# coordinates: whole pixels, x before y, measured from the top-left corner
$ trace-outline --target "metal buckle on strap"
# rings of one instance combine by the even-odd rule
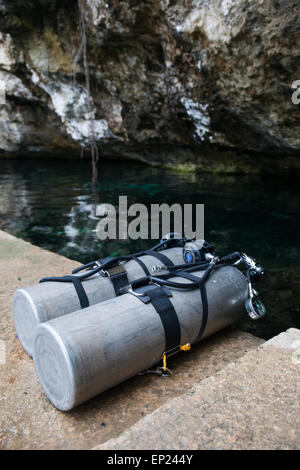
[[[105,275],[111,278],[111,277],[122,274],[127,274],[127,272],[125,268],[122,264],[118,264],[105,270],[100,271]]]
[[[144,303],[146,304],[150,302],[151,300],[151,296],[147,294],[152,289],[157,287],[163,290],[163,291],[168,297],[172,297],[172,292],[166,286],[162,286],[158,284],[150,282],[149,284],[142,286],[136,288],[131,285],[131,286],[127,291],[127,292],[136,297]]]
[[[136,297],[140,300],[145,304],[149,303],[151,299],[149,298],[151,297],[147,296],[146,292],[138,292],[131,287],[130,287],[127,292],[132,295]]]
[[[128,293],[129,293],[137,297],[143,297],[146,295],[143,293],[139,293],[135,291],[131,288],[128,289]]]

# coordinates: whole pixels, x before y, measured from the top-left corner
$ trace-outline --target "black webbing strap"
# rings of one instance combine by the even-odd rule
[[[165,246],[166,249],[172,241],[172,246],[183,246],[182,243],[185,239],[180,240],[174,244],[172,239],[160,243],[151,249],[146,251],[127,256],[120,256],[116,258],[109,257],[88,263],[77,268],[72,271],[72,275],[57,277],[54,276],[42,278],[39,282],[72,282],[78,296],[81,308],[85,308],[89,306],[89,301],[83,286],[82,282],[86,280],[98,272],[101,276],[105,272],[112,281],[116,296],[120,295],[120,290],[129,285],[126,269],[124,267],[124,272],[113,272],[117,266],[124,266],[119,262],[134,259],[142,268],[146,276],[150,276],[150,273],[147,267],[138,257],[146,254],[155,257],[164,263],[166,267],[170,267],[174,266],[173,262],[167,257],[161,253],[159,253],[155,250]],[[87,270],[88,271],[78,276],[79,277],[73,276],[83,270]]]
[[[146,294],[151,300],[153,306],[159,315],[162,322],[165,334],[165,351],[168,351],[180,345],[181,335],[181,330],[179,321],[175,310],[168,296],[162,287],[154,287],[153,289],[147,290]]]
[[[165,255],[160,252],[156,252],[156,251],[149,249],[151,250],[147,250],[143,253],[146,255],[149,255],[154,257],[161,261],[167,267],[174,266],[174,263]]]
[[[198,343],[201,338],[205,330],[207,324],[208,316],[208,305],[206,288],[204,280],[199,284],[202,302],[202,308],[203,314],[202,323],[197,337],[195,342]]]
[[[86,293],[80,280],[77,276],[65,276],[66,278],[69,277],[71,282],[72,282],[77,293],[79,299],[80,305],[82,309],[88,307],[89,305],[89,301]]]
[[[119,273],[121,274],[117,274],[110,277],[110,279],[112,282],[115,292],[116,296],[120,295],[119,292],[121,288],[128,286],[129,282],[128,280],[127,273]]]
[[[60,277],[42,278],[39,282],[39,283],[50,282],[72,282],[77,293],[81,308],[85,308],[89,306],[89,301],[81,280],[78,276],[72,275],[68,275],[66,276]]]
[[[116,296],[120,295],[119,293],[120,289],[124,288],[124,287],[128,286],[129,283],[127,275],[127,272],[123,264],[117,262],[112,266],[103,271],[103,272],[99,274],[103,276],[108,276],[111,281],[112,282],[115,293]],[[109,261],[111,261],[115,258],[110,257],[106,257],[106,258],[97,260],[99,261],[97,262],[101,265]]]
[[[107,275],[111,281],[113,285],[116,296],[120,295],[119,291],[123,288],[127,286],[128,286],[129,283],[128,279],[127,272],[123,264],[116,264],[118,265],[112,267],[108,269],[104,272],[104,275]]]
[[[131,259],[135,261],[140,265],[144,272],[146,276],[150,276],[150,273],[147,267],[143,261],[137,257],[133,256],[129,259]]]
[[[110,280],[112,281],[116,296],[120,296],[120,290],[125,287],[129,285],[129,281],[128,278],[127,273],[123,264],[121,264],[117,266],[123,267],[124,271],[124,272],[118,274],[110,275]],[[140,265],[144,272],[146,276],[150,276],[150,273],[147,267],[138,257],[132,256],[132,258],[131,259],[135,261]],[[108,273],[114,269],[115,268],[112,268],[107,270]]]
[[[114,267],[110,267],[107,271],[111,280],[114,288],[116,296],[120,295],[120,290],[125,287],[129,284],[127,273],[125,272],[114,274],[110,274],[110,272],[117,268],[122,266],[125,271],[124,264],[118,264]],[[140,253],[140,256],[145,255],[149,255],[154,257],[160,260],[166,267],[174,266],[173,262],[166,256],[159,252],[152,250],[147,250],[144,252]],[[140,265],[144,272],[146,276],[150,276],[150,272],[145,264],[138,256],[132,255],[133,256],[128,256],[128,260],[134,260]],[[100,260],[100,263],[102,263],[110,258],[106,258],[105,260]]]
[[[205,279],[201,278],[198,277],[190,273],[189,273],[181,271],[173,274],[180,276],[179,277],[185,278],[194,282],[198,282],[201,296],[202,304],[202,320],[199,332],[195,341],[195,343],[199,342],[205,330],[207,324],[208,316],[208,305],[206,287],[205,283]]]

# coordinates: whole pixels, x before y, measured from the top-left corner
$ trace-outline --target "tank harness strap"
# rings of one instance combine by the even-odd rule
[[[197,338],[196,337],[195,343],[199,342],[201,338],[202,337],[206,327],[208,318],[208,305],[206,287],[205,283],[206,277],[205,275],[201,278],[200,278],[190,273],[181,271],[177,273],[175,271],[174,275],[177,276],[176,275],[180,277],[185,278],[194,282],[198,282],[199,284],[200,293],[202,302],[202,320]]]
[[[164,329],[165,337],[165,347],[164,351],[168,351],[175,348],[180,344],[181,332],[180,324],[175,310],[169,298],[173,295],[168,288],[151,284],[143,285],[141,287],[137,287],[133,290],[129,288],[128,292],[137,297],[141,301],[146,304],[150,302],[160,317]],[[147,278],[143,278],[142,280],[147,280]]]
[[[166,267],[170,267],[174,266],[174,263],[165,255],[160,252],[159,252],[149,249],[144,252],[145,255],[153,256],[154,257],[161,261]]]
[[[115,292],[117,296],[120,295],[120,290],[125,287],[128,286],[129,282],[127,275],[127,272],[123,264],[121,264],[106,270],[113,284]],[[129,260],[133,260],[135,261],[140,265],[144,272],[146,276],[150,276],[150,273],[146,265],[137,257],[133,255],[133,256],[128,257],[128,262]],[[115,269],[115,274],[111,275],[110,272]],[[118,270],[116,269],[119,268]]]
[[[189,351],[191,348],[190,342],[183,345],[180,344],[181,336],[181,329],[179,320],[175,310],[169,298],[173,295],[170,290],[164,286],[153,286],[152,284],[141,287],[137,287],[134,292],[131,288],[129,292],[145,303],[151,303],[160,317],[164,329],[165,337],[165,347],[162,356],[162,367],[158,367],[154,370],[150,369],[142,373],[155,373],[162,376],[167,376],[173,373],[171,370],[167,368],[167,358],[181,351]]]
[[[150,276],[150,273],[147,267],[144,262],[137,257],[133,255],[129,258],[137,262],[143,270],[146,276]]]
[[[155,257],[164,263],[168,267],[174,266],[173,262],[166,256],[161,253],[158,253],[156,250],[162,247],[166,248],[170,245],[177,246],[182,246],[183,239],[181,240],[171,240],[172,243],[165,242],[158,245],[149,250],[126,256],[122,256],[115,258],[108,257],[104,259],[91,262],[74,269],[70,275],[59,277],[47,277],[43,278],[38,282],[72,282],[77,293],[81,308],[83,309],[89,306],[89,300],[83,286],[82,282],[86,280],[95,274],[98,273],[109,277],[112,282],[116,296],[121,295],[124,288],[128,287],[129,283],[126,269],[125,268],[121,261],[128,261],[131,259],[135,260],[142,268],[146,276],[150,276],[150,273],[147,267],[139,258],[139,257],[147,254]],[[90,269],[90,271],[79,276],[73,276],[81,271]],[[101,264],[104,264],[103,269],[102,268]]]
[[[120,290],[125,287],[129,285],[128,277],[127,276],[127,272],[123,264],[116,264],[115,266],[111,267],[104,271],[108,275],[112,282],[114,287],[115,293],[117,296],[120,295]],[[140,265],[144,272],[146,276],[150,276],[150,273],[147,267],[143,261],[139,259],[139,256],[146,255],[152,256],[160,260],[165,266],[169,267],[174,266],[173,262],[165,255],[159,252],[152,250],[147,250],[138,254],[140,255],[138,256],[132,255],[127,257],[127,261],[132,260],[136,261]],[[109,259],[107,258],[104,260],[100,260],[102,263]]]
[[[78,296],[81,308],[85,308],[89,306],[89,301],[86,293],[80,280],[77,276],[70,276],[70,277],[72,280],[73,284]]]
[[[126,269],[125,268],[122,264],[118,264],[109,268],[104,271],[104,275],[108,276],[111,281],[113,285],[116,296],[120,295],[119,291],[123,288],[127,286],[128,286],[129,283]]]
[[[175,310],[173,306],[165,289],[161,287],[155,287],[147,291],[147,295],[150,299],[153,306],[160,317],[162,322],[165,334],[165,351],[168,351],[176,347],[180,344],[181,334],[181,330],[179,321]]]
[[[143,252],[139,253],[139,255],[137,256],[135,255],[130,256],[129,259],[131,259],[135,261],[140,265],[144,272],[146,276],[150,276],[151,274],[144,262],[138,257],[139,256],[140,256],[148,255],[156,258],[162,262],[165,266],[169,267],[173,267],[174,263],[165,255],[160,252],[156,252],[156,251],[151,249]]]
[[[203,313],[202,324],[195,342],[199,342],[204,333],[207,324],[208,316],[208,305],[206,288],[205,283],[203,280],[199,285],[202,302],[202,307]]]
[[[77,293],[81,308],[85,308],[89,306],[89,301],[86,293],[81,281],[77,276],[68,275],[60,278],[44,278],[39,281],[39,283],[47,282],[49,279],[53,281],[62,282],[72,282]]]

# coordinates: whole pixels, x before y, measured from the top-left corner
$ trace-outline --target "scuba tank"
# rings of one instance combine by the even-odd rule
[[[49,400],[60,410],[69,410],[80,404],[162,361],[162,366],[150,371],[164,376],[171,373],[167,366],[167,359],[177,352],[186,351],[204,338],[239,320],[251,296],[258,296],[251,283],[254,276],[259,277],[263,274],[263,268],[256,265],[255,260],[237,252],[223,258],[213,257],[209,260],[186,264],[163,274],[146,276],[132,282],[120,291],[121,295],[89,307],[54,319],[38,325],[34,347],[34,363],[41,384]],[[247,268],[246,276],[235,266],[242,262]]]
[[[171,233],[164,236],[160,242],[151,249],[130,255],[113,258],[107,258],[91,262],[75,269],[71,275],[60,277],[51,277],[43,278],[38,284],[16,290],[13,299],[13,311],[14,321],[18,337],[26,352],[31,356],[33,355],[33,345],[37,326],[41,323],[95,304],[119,295],[119,291],[135,279],[155,273],[161,273],[166,272],[175,265],[182,263],[182,251],[186,241],[180,234]]]

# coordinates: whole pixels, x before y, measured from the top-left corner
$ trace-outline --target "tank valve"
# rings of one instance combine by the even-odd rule
[[[252,280],[257,280],[265,273],[265,269],[261,265],[257,264],[255,259],[251,257],[244,253],[242,253],[241,256],[241,260],[245,265],[248,268],[249,274]]]
[[[247,273],[248,281],[249,297],[245,302],[245,308],[251,319],[256,320],[262,318],[266,315],[266,309],[263,303],[260,299],[258,299],[259,294],[252,286],[250,274]]]
[[[251,257],[244,253],[241,253],[240,258],[234,265],[238,264],[241,262],[245,265],[247,269],[246,276],[248,280],[248,290],[249,296],[245,303],[245,308],[251,319],[256,320],[262,318],[266,315],[266,309],[262,301],[258,299],[259,293],[254,289],[252,285],[252,281],[258,280],[265,272],[264,267],[256,263],[255,259]]]

